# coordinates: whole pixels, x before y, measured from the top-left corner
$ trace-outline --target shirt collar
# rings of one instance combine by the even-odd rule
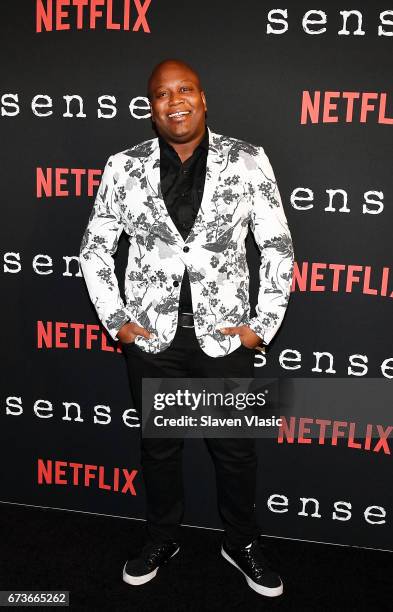
[[[193,153],[200,148],[208,151],[209,147],[209,132],[205,124],[205,133],[203,138],[194,150]],[[176,152],[172,146],[161,136],[159,134],[158,138],[161,151],[167,150],[166,151],[176,155],[178,157]]]

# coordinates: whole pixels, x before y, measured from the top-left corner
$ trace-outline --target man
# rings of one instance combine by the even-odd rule
[[[206,124],[207,101],[197,73],[188,65],[179,60],[165,60],[154,68],[148,82],[152,121],[158,136],[109,157],[80,249],[81,266],[90,297],[104,326],[115,341],[120,340],[126,357],[132,396],[136,410],[141,414],[142,403],[141,390],[143,377],[252,377],[255,352],[271,342],[283,319],[289,298],[293,267],[292,242],[272,168],[263,149],[239,140],[214,134]],[[254,439],[204,439],[216,468],[218,504],[225,531],[221,552],[224,558],[243,573],[249,586],[257,592],[269,596],[279,595],[284,591],[281,579],[269,566],[260,544],[255,516],[255,502],[257,461]],[[141,437],[141,462],[146,491],[147,541],[140,554],[126,563],[123,570],[123,580],[132,585],[143,584],[154,578],[159,568],[179,551],[180,525],[183,516],[182,439],[154,439]],[[249,277],[244,243],[250,226],[261,252],[259,297],[255,317],[251,319],[248,293]],[[129,255],[125,278],[125,304],[122,300],[114,270],[113,256],[123,229],[129,236]]]

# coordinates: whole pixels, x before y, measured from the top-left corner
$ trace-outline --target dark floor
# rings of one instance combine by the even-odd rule
[[[142,540],[144,522],[64,511],[33,508],[1,503],[0,507],[1,537],[0,590],[50,590],[61,589],[70,591],[70,606],[72,610],[144,611],[265,610],[357,610],[393,610],[393,553],[275,539],[265,539],[278,561],[284,584],[284,595],[272,600],[258,595],[249,589],[242,575],[219,555],[221,533],[197,528],[183,528],[183,548],[167,567],[160,569],[156,578],[145,586],[130,587],[122,581],[122,568],[126,560]]]

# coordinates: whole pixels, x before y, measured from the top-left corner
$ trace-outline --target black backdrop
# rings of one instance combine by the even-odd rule
[[[392,124],[382,117],[393,117],[393,91],[391,86],[393,15],[379,16],[393,4],[356,2],[349,7],[362,16],[362,34],[355,35],[357,16],[348,19],[348,34],[340,34],[347,3],[280,3],[282,25],[269,22],[269,13],[278,3],[262,2],[153,0],[145,13],[149,32],[132,30],[142,3],[131,1],[131,30],[106,28],[107,5],[113,4],[113,21],[123,22],[126,1],[105,2],[94,29],[90,28],[87,6],[81,29],[76,28],[76,7],[63,5],[65,30],[39,31],[35,6],[49,7],[50,2],[19,2],[2,6],[1,66],[2,274],[2,407],[0,411],[0,435],[2,460],[1,501],[131,517],[143,517],[143,488],[139,472],[134,479],[137,496],[99,488],[95,480],[89,486],[73,486],[69,467],[65,467],[64,484],[38,484],[39,459],[103,466],[108,483],[115,467],[138,470],[138,432],[121,419],[123,414],[132,407],[123,354],[113,351],[113,342],[104,334],[88,296],[76,257],[96,192],[88,192],[87,169],[102,170],[109,155],[153,136],[145,96],[147,77],[154,63],[171,56],[187,60],[200,72],[208,101],[208,125],[216,132],[241,138],[264,147],[274,168],[294,242],[297,271],[318,265],[320,291],[313,287],[309,274],[302,288],[295,284],[284,323],[269,351],[266,364],[256,355],[255,376],[316,378],[391,379],[393,362],[391,307],[392,278],[387,279],[392,263],[391,235],[393,186],[391,176]],[[258,510],[263,532],[268,535],[392,549],[391,455],[348,448],[344,438],[337,446],[312,444],[278,444],[275,439],[259,441],[260,464]],[[186,524],[219,528],[212,466],[200,440],[189,440],[185,450]],[[326,92],[336,92],[330,101],[338,105],[329,112],[337,121],[323,120],[322,105],[318,120],[301,122],[303,92],[326,99]],[[48,194],[38,192],[38,174],[57,170],[64,181]],[[253,241],[249,239],[248,252],[252,276],[251,301],[256,300],[258,258]],[[386,515],[382,524],[367,523],[363,513],[370,504],[384,508]],[[273,493],[289,498],[288,513],[273,512],[266,502]],[[320,517],[301,514],[301,496],[318,499]],[[337,500],[351,504],[351,516],[344,521],[331,518]],[[321,13],[309,17],[327,22],[308,26],[314,31],[326,27],[326,32],[308,34],[301,20],[312,9]],[[115,261],[119,279],[123,278],[126,254],[124,235]],[[369,101],[376,108],[361,118],[361,97],[363,92],[376,93]],[[110,96],[114,110],[101,109],[106,118],[98,116],[99,96]],[[344,92],[358,92],[349,121]],[[48,343],[41,342],[41,329],[51,334],[57,324],[63,332]],[[336,291],[329,263],[344,266]],[[101,341],[86,345],[87,325],[93,325]],[[316,368],[316,352],[329,352],[334,365],[327,373],[328,356]],[[84,112],[74,100],[68,114],[65,96],[80,95]],[[382,421],[374,421],[372,404],[367,422],[391,424],[391,413],[387,410]],[[349,266],[356,266],[360,282],[349,285]],[[80,194],[71,169],[83,169]],[[355,354],[364,366],[348,369]],[[341,190],[329,208],[329,190]],[[47,106],[32,108],[34,96],[47,96],[36,101]],[[367,273],[376,294],[365,289]],[[76,341],[75,324],[80,324],[80,342]],[[74,403],[67,417],[65,403]],[[384,99],[387,109],[377,117]],[[53,1],[54,15],[61,4]],[[343,211],[343,191],[348,199]],[[268,33],[268,22],[277,33]]]

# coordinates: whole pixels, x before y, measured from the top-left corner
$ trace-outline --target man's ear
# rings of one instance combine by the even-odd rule
[[[153,123],[155,122],[153,114],[153,110],[150,100],[149,101],[150,111],[151,115],[151,119]]]
[[[203,90],[201,90],[200,93],[204,106],[205,112],[207,111],[207,103],[205,94]]]

